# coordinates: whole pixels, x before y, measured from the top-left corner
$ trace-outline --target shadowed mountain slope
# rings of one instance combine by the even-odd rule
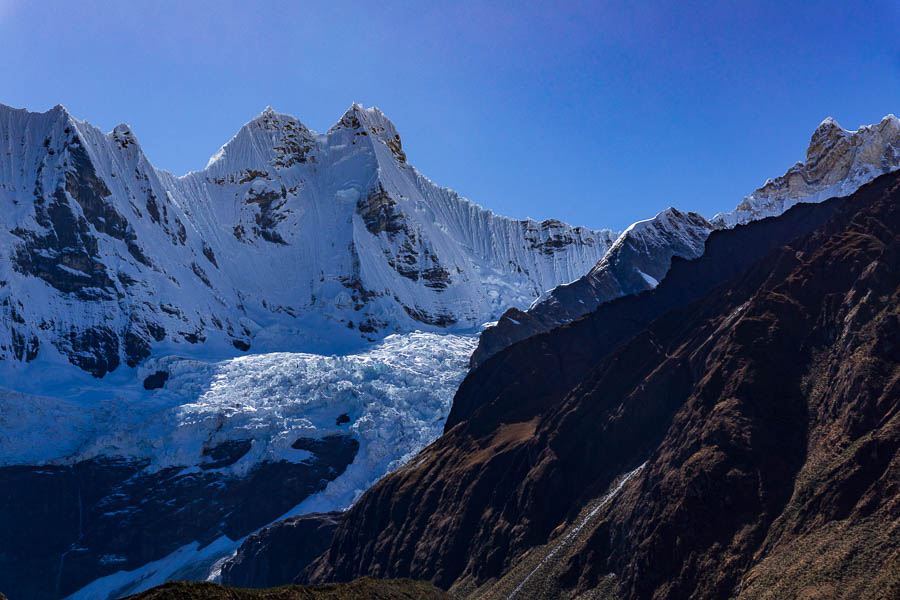
[[[692,259],[703,254],[705,238],[713,231],[781,214],[799,202],[814,203],[833,197],[847,196],[878,176],[900,168],[900,121],[893,115],[886,115],[879,123],[861,127],[855,131],[844,130],[831,118],[825,119],[813,133],[803,162],[796,163],[782,176],[772,179],[749,195],[732,212],[719,214],[709,221],[694,213],[684,213],[670,207],[652,218],[635,223],[620,235],[600,261],[583,277],[549,291],[526,311],[511,307],[496,324],[485,331],[471,360],[473,367],[519,340],[552,329],[593,311],[601,304],[622,296],[652,289],[666,277],[673,257]]]
[[[711,236],[703,259],[677,264],[657,291],[617,302],[567,326],[516,344],[469,375],[445,434],[402,469],[384,478],[349,511],[330,548],[306,574],[314,581],[349,579],[362,574],[422,578],[471,597],[608,597],[639,598],[896,597],[900,564],[900,366],[900,208],[900,177],[886,174],[842,201],[795,208],[781,217]]]

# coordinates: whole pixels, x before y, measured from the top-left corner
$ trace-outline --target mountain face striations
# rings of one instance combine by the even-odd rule
[[[511,306],[525,307],[542,291],[583,276],[603,255],[616,236],[611,231],[593,231],[553,221],[518,221],[500,217],[429,181],[408,163],[395,127],[380,111],[355,105],[324,135],[317,134],[292,117],[267,109],[247,124],[211,158],[207,168],[178,178],[151,166],[129,126],[121,125],[108,134],[72,117],[60,106],[42,114],[0,107],[0,246],[0,360],[26,363],[37,358],[72,363],[100,378],[123,363],[134,368],[158,348],[188,352],[197,344],[229,351],[284,350],[288,341],[296,349],[337,351],[394,333],[415,330],[473,330]]]

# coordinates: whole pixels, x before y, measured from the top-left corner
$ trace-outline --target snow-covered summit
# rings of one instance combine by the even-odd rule
[[[293,117],[267,108],[243,126],[212,156],[206,169],[178,177],[151,166],[130,126],[122,124],[107,133],[74,118],[61,106],[39,114],[0,105],[0,317],[0,359],[10,368],[38,357],[68,361],[101,377],[124,361],[133,367],[155,351],[184,353],[199,347],[224,357],[252,346],[258,350],[345,351],[392,333],[416,330],[474,330],[512,306],[527,307],[541,291],[582,276],[598,261],[616,237],[612,231],[593,231],[553,221],[515,220],[501,217],[428,180],[408,163],[396,127],[380,110],[353,104],[326,134],[315,133]]]
[[[227,169],[263,167],[268,166],[278,153],[287,150],[286,145],[312,140],[313,135],[308,128],[293,116],[275,112],[269,105],[258,115],[241,127],[234,137],[221,147],[210,159],[206,169],[207,173],[216,173]],[[228,165],[216,164],[226,160]]]
[[[768,181],[744,199],[732,212],[717,214],[711,221],[718,227],[731,227],[757,219],[781,214],[799,201],[816,202],[832,197],[848,195],[877,176],[900,168],[900,119],[889,113],[877,124],[862,126],[853,132],[843,129],[832,116],[824,119],[812,134],[804,162],[798,162],[782,176]]]

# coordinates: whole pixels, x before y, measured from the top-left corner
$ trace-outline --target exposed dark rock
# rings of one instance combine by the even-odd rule
[[[357,212],[362,218],[367,230],[374,235],[384,232],[393,237],[402,233],[408,237],[410,233],[405,218],[395,202],[379,182],[376,188],[369,193],[365,198],[361,198],[357,203]]]
[[[82,331],[74,330],[54,341],[54,344],[60,352],[68,356],[70,361],[80,368],[90,373],[95,377],[100,378],[117,368],[120,363],[118,336],[111,329],[104,327],[94,327]]]
[[[217,465],[199,473],[170,467],[153,473],[143,470],[147,463],[103,460],[89,460],[70,466],[17,466],[0,468],[0,531],[4,531],[4,544],[0,551],[0,587],[16,599],[47,600],[64,597],[95,579],[122,569],[129,570],[161,558],[195,539],[204,546],[223,534],[237,540],[281,515],[343,473],[355,455],[359,443],[344,436],[334,436],[306,446],[313,455],[303,463],[263,462],[242,479],[212,470],[236,461],[249,449],[247,440],[221,444],[204,453]]]
[[[21,273],[41,278],[54,288],[64,293],[76,293],[81,298],[93,298],[98,297],[110,299],[115,298],[115,286],[99,256],[97,242],[84,218],[73,213],[64,190],[59,189],[48,199],[35,199],[36,220],[49,231],[44,236],[30,231],[12,231],[25,242],[16,247],[13,262],[14,268]]]
[[[150,355],[151,351],[151,344],[146,338],[135,330],[131,329],[125,333],[124,340],[124,348],[127,365],[134,368]]]
[[[339,425],[345,424],[350,422],[351,420],[348,414],[347,413],[343,413],[337,417],[336,420],[336,424]]]
[[[81,207],[85,217],[96,231],[125,242],[129,253],[137,260],[148,267],[152,265],[138,246],[136,235],[128,222],[106,199],[111,196],[111,192],[101,178],[97,176],[95,169],[88,156],[83,142],[78,139],[79,143],[70,145],[68,149],[73,168],[66,173],[65,190]]]
[[[156,196],[151,192],[150,192],[147,199],[146,204],[147,211],[151,218],[151,221],[155,223],[160,223],[160,214]]]
[[[216,469],[231,465],[248,453],[252,446],[252,440],[229,440],[211,448],[205,448],[202,455],[210,460],[201,464],[200,468],[204,470]]]
[[[162,388],[165,384],[169,377],[169,373],[165,371],[156,371],[156,372],[146,377],[143,382],[144,389],[151,390]]]
[[[900,293],[900,174],[880,178],[839,203],[798,207],[783,216],[712,236],[702,259],[674,262],[670,275],[655,291],[612,302],[586,318],[511,346],[472,372],[458,395],[446,433],[404,468],[383,478],[348,511],[329,550],[305,572],[313,582],[361,575],[422,577],[465,594],[480,588],[487,597],[507,597],[531,568],[513,569],[517,564],[539,566],[535,584],[521,598],[591,597],[599,591],[623,598],[895,597],[900,588],[900,516],[897,492],[900,486]],[[646,466],[610,502],[584,520],[583,536],[549,554],[582,511],[607,491],[616,478],[646,461]]]
[[[178,332],[183,338],[183,339],[189,343],[194,344],[205,342],[206,337],[197,331],[195,332]]]
[[[298,450],[305,450],[313,453],[317,458],[339,462],[346,461],[348,465],[359,449],[359,442],[354,438],[348,435],[330,435],[319,439],[309,438],[299,438],[293,443],[291,447]]]
[[[352,240],[348,246],[351,259],[351,273],[349,277],[342,278],[341,282],[344,287],[351,291],[354,310],[361,310],[369,301],[378,296],[378,293],[368,289],[362,284],[361,277],[359,256],[354,242]]]
[[[257,193],[252,189],[248,191],[247,203],[259,205],[259,212],[254,216],[255,222],[254,232],[268,242],[284,245],[288,245],[276,228],[278,223],[286,218],[286,213],[282,210],[287,202],[287,191],[283,186],[280,192],[272,190]]]
[[[232,339],[232,345],[237,349],[244,352],[249,351],[252,345],[248,342],[240,339]]]
[[[330,546],[333,535],[344,513],[334,512],[325,514],[317,513],[297,516],[277,522],[250,536],[239,548],[236,555],[225,562],[222,568],[222,581],[224,585],[249,588],[263,588],[289,584],[316,558]]]
[[[456,321],[455,317],[447,314],[431,314],[423,310],[403,305],[404,310],[409,316],[417,321],[427,324],[442,327],[446,327],[455,323]]]
[[[212,285],[208,277],[202,267],[195,262],[191,262],[191,268],[195,275],[208,287],[212,289]]]
[[[13,356],[18,360],[22,360],[29,362],[33,360],[37,357],[40,345],[38,339],[34,336],[27,338],[25,334],[20,331],[16,328],[11,328],[11,347],[13,352]]]
[[[407,159],[405,153],[402,149],[402,145],[401,140],[399,134],[395,134],[393,138],[385,140],[385,143],[391,150],[396,159],[402,163],[405,163]]]
[[[422,278],[426,281],[425,286],[432,289],[443,290],[451,283],[450,273],[444,268],[439,265],[423,270],[422,274]]]
[[[155,323],[151,322],[143,322],[143,327],[150,335],[154,340],[158,342],[164,340],[166,336],[166,332],[165,328]]]
[[[213,249],[204,242],[202,247],[202,251],[204,255],[209,261],[212,264],[218,269],[218,265]]]

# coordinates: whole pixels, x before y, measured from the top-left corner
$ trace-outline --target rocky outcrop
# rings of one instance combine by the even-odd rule
[[[248,537],[238,550],[235,556],[225,562],[221,570],[221,581],[224,585],[246,588],[266,588],[289,584],[331,545],[334,532],[341,521],[343,512],[328,513],[313,513],[292,517],[275,523]]]
[[[659,598],[798,597],[827,590],[829,597],[891,597],[897,593],[900,519],[895,500],[900,481],[898,411],[900,307],[900,176],[887,174],[845,199],[796,207],[783,216],[711,235],[703,257],[693,261],[674,260],[670,274],[654,291],[618,300],[564,327],[521,341],[474,370],[460,390],[446,434],[403,468],[379,481],[347,514],[329,550],[306,572],[311,580],[348,579],[361,574],[419,577],[470,597],[585,597]]]
[[[806,154],[806,160],[795,164],[782,176],[770,180],[743,200],[732,212],[719,214],[711,220],[716,227],[730,227],[764,217],[780,214],[799,201],[811,202],[852,193],[862,185],[880,175],[900,168],[900,119],[888,114],[877,124],[861,127],[855,132],[845,130],[831,117],[825,119],[813,133]]]
[[[343,473],[355,456],[360,444],[349,436],[332,436],[315,445],[307,444],[310,458],[303,462],[262,462],[242,478],[217,471],[239,459],[249,448],[249,443],[229,442],[205,451],[207,461],[197,469],[168,468],[150,472],[145,462],[97,458],[68,466],[16,466],[0,468],[0,528],[3,532],[3,547],[0,551],[0,586],[15,599],[57,599],[69,595],[95,579],[120,570],[130,570],[164,557],[183,546],[196,541],[202,548],[222,535],[236,540],[269,523]]]

